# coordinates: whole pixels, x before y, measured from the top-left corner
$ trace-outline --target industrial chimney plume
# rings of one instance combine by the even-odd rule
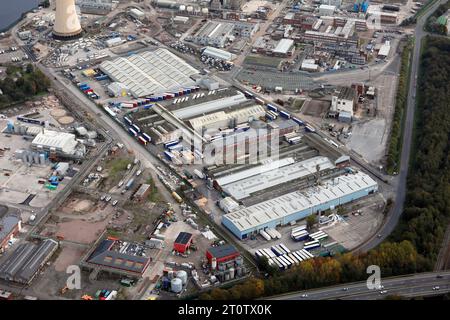
[[[75,0],[56,0],[56,8],[55,21],[53,29],[53,34],[54,38],[63,40],[75,38],[79,36],[82,31],[80,23],[76,11],[75,4]]]

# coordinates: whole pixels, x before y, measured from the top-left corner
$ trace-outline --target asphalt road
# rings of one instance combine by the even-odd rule
[[[436,8],[447,0],[441,0],[432,5],[418,20],[415,29],[415,44],[412,61],[410,82],[403,136],[401,157],[400,164],[400,170],[397,183],[396,198],[392,209],[387,216],[384,224],[378,233],[381,237],[375,236],[358,249],[362,251],[367,251],[377,246],[391,234],[397,224],[402,213],[406,194],[406,184],[412,144],[414,124],[414,116],[416,101],[416,78],[418,75],[421,45],[423,37],[427,34],[423,29],[426,20],[436,9]]]
[[[267,300],[327,300],[331,299],[356,300],[370,300],[383,299],[389,295],[399,295],[407,297],[424,296],[428,296],[446,293],[450,292],[450,271],[445,272],[423,273],[383,279],[381,281],[382,289],[368,289],[366,281],[358,282],[336,286],[298,292],[271,297]],[[440,290],[433,290],[437,285]],[[438,275],[443,277],[437,279]]]

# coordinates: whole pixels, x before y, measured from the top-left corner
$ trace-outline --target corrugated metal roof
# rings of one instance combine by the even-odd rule
[[[278,43],[273,52],[277,53],[286,54],[294,44],[294,40],[290,39],[281,39]]]
[[[321,171],[328,169],[334,168],[334,166],[327,157],[319,156],[303,161],[294,163],[249,177],[226,185],[221,185],[222,189],[236,199],[239,200],[249,197],[253,193],[292,181],[316,173],[316,168],[318,165]]]
[[[60,132],[49,130],[45,130],[36,136],[32,142],[32,146],[41,146],[49,148],[54,148],[62,151],[67,154],[71,154],[75,153],[76,147],[78,143],[74,134],[64,132]]]
[[[139,97],[146,96],[157,93],[161,93],[172,90],[194,85],[196,83],[189,76],[200,73],[184,61],[166,49],[160,48],[154,51],[149,51],[138,54],[132,55],[126,58],[121,57],[111,61],[105,61],[100,66],[101,70],[107,74],[114,81],[123,83],[127,87],[128,87],[134,96]]]
[[[359,171],[358,173],[340,177],[326,181],[323,185],[301,191],[297,191],[269,200],[254,205],[225,215],[222,218],[229,220],[236,228],[242,232],[290,215],[305,210],[359,191],[371,188],[377,188],[377,183],[369,176]]]

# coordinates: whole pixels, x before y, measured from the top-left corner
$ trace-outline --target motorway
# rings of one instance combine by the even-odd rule
[[[414,121],[414,115],[416,103],[416,80],[419,69],[421,45],[423,37],[427,34],[423,29],[426,19],[436,10],[439,5],[446,2],[446,0],[441,0],[433,4],[418,20],[415,29],[415,43],[411,67],[411,76],[409,86],[409,91],[407,103],[406,116],[404,126],[400,166],[400,170],[397,183],[396,198],[393,206],[386,218],[384,224],[378,233],[381,237],[374,236],[363,245],[358,248],[362,251],[367,251],[377,246],[391,234],[397,224],[402,213],[406,194],[406,186],[409,163],[413,137]]]
[[[411,297],[428,296],[442,294],[450,292],[450,271],[442,272],[424,273],[381,279],[382,289],[368,289],[366,281],[351,283],[337,286],[315,289],[280,295],[268,298],[266,300],[329,300],[333,299],[350,300],[372,300],[383,299],[389,295],[399,295],[405,297]],[[438,285],[438,290],[432,289]]]

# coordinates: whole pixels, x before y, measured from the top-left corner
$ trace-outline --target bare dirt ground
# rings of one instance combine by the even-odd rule
[[[80,221],[72,220],[74,221],[65,222],[58,224],[57,229],[57,236],[63,236],[65,240],[71,241],[79,243],[88,244],[94,242],[99,236],[106,227],[108,225],[108,221],[106,220],[93,223],[79,220]]]
[[[312,100],[305,102],[301,110],[303,114],[310,116],[317,117],[322,117],[328,110],[330,106],[330,102],[328,101],[315,100]]]
[[[63,246],[61,252],[56,260],[55,259],[54,266],[55,270],[59,272],[65,272],[68,266],[77,264],[80,260],[85,252],[85,249],[80,247],[72,246]]]

